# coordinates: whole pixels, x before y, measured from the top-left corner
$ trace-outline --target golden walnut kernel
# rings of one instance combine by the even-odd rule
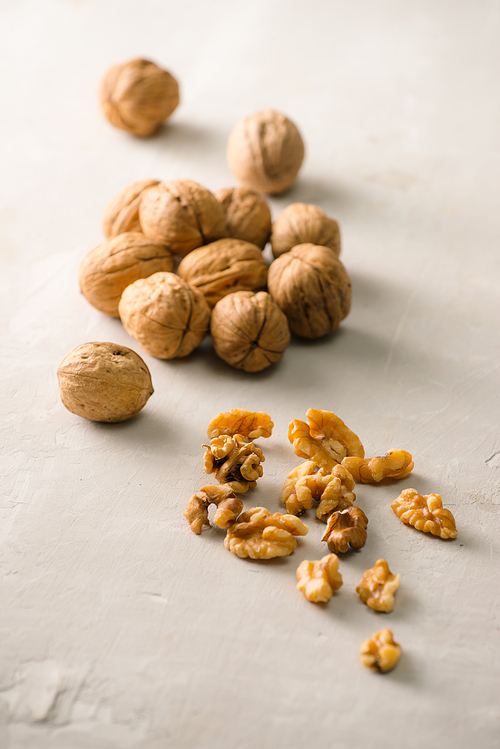
[[[230,484],[223,484],[221,485],[207,485],[202,487],[199,492],[192,496],[184,515],[190,525],[191,529],[195,534],[200,535],[204,526],[210,527],[210,523],[208,517],[208,509],[210,504],[216,505],[217,509],[214,518],[214,524],[223,529],[227,529],[236,519],[242,511],[244,506],[242,501],[236,497]]]
[[[178,268],[178,274],[191,285],[199,289],[204,295],[210,307],[214,307],[221,298],[233,292],[257,290],[265,287],[267,278],[267,265],[263,257],[261,249],[256,245],[242,240],[225,238],[216,241],[194,250],[184,257]]]
[[[457,535],[456,523],[453,514],[447,509],[443,508],[441,496],[436,494],[420,495],[413,487],[404,490],[391,504],[392,509],[403,523],[411,525],[420,531],[430,533],[443,539],[454,539]]]
[[[399,645],[393,639],[393,635],[391,629],[383,629],[376,632],[361,645],[360,651],[362,664],[372,670],[384,673],[394,668],[399,660],[401,649]]]
[[[341,419],[332,412],[314,409],[309,409],[306,414],[308,424],[298,419],[292,420],[289,425],[288,436],[296,455],[303,458],[312,460],[319,468],[323,468],[329,471],[347,456],[364,457],[364,449],[360,439],[344,423]]]
[[[204,456],[204,469],[207,474],[213,474],[219,483],[227,483],[236,491],[244,493],[250,488],[255,488],[257,479],[264,473],[261,463],[265,461],[265,457],[260,449],[250,442],[241,434],[223,435],[212,438],[209,445],[204,445],[207,449]]]
[[[357,482],[366,483],[377,483],[386,478],[398,479],[406,476],[412,471],[414,464],[411,454],[406,451],[398,449],[391,449],[384,456],[365,459],[358,457],[347,457],[342,460],[342,464],[352,475]]]
[[[346,270],[334,251],[328,248],[306,243],[294,247],[291,251],[280,256],[271,264],[268,274],[268,286],[270,294],[287,316],[291,331],[301,337],[315,339],[323,336],[337,329],[340,323],[350,311],[351,299],[351,283]]]
[[[227,149],[227,157],[229,166],[234,175],[241,181],[244,186],[262,193],[271,194],[280,194],[294,183],[304,157],[304,145],[297,127],[284,115],[273,110],[266,110],[247,117],[237,123],[228,140]]]
[[[296,547],[297,543],[294,537],[307,535],[308,527],[300,520],[294,516],[277,513],[272,515],[269,511],[261,507],[253,507],[241,514],[236,522],[229,528],[224,542],[227,549],[241,558],[268,559],[291,554]]]
[[[126,331],[139,342],[148,353],[162,359],[178,358],[186,356],[201,342],[207,332],[210,318],[210,310],[203,295],[173,273],[161,272],[144,279],[139,279],[124,290],[119,305],[119,313]]]
[[[399,586],[401,575],[399,574],[395,575],[390,572],[387,561],[383,559],[379,559],[372,568],[365,571],[362,579],[356,588],[361,600],[369,607],[376,611],[388,613],[392,611],[394,606],[394,593]]]
[[[334,553],[344,553],[348,551],[349,547],[356,549],[361,548],[365,543],[367,536],[366,528],[368,523],[368,519],[364,512],[358,507],[351,506],[345,510],[337,512],[333,512],[328,519],[325,532],[321,540],[326,542],[330,551]]]
[[[303,593],[307,600],[316,603],[325,603],[329,601],[333,594],[333,592],[341,587],[343,583],[342,577],[338,569],[339,560],[335,554],[329,554],[316,561],[304,560],[297,569],[297,589]]]
[[[127,347],[108,342],[89,342],[78,346],[67,354],[60,364],[57,372],[61,398],[64,405],[71,412],[93,421],[110,422],[119,422],[127,420],[140,412],[154,391],[149,370],[140,356]]]
[[[143,193],[149,188],[159,184],[158,180],[143,180],[131,184],[122,189],[113,197],[106,207],[103,216],[102,224],[104,236],[110,238],[125,232],[141,231],[139,219],[139,206]]]
[[[268,204],[262,195],[252,190],[242,187],[221,190],[214,193],[216,199],[220,202],[225,213],[228,237],[244,240],[253,243],[263,249],[267,243],[271,230],[271,214]]]
[[[281,500],[289,514],[300,515],[313,506],[313,501],[319,502],[316,512],[317,518],[325,522],[328,516],[335,510],[342,510],[353,505],[356,497],[352,490],[355,486],[355,482],[346,469],[339,465],[334,466],[330,472],[317,468],[313,461],[306,461],[290,473],[285,482],[281,495]]]
[[[244,409],[233,409],[228,412],[221,412],[216,418],[211,421],[207,430],[207,435],[209,439],[223,435],[233,436],[237,434],[251,440],[261,437],[267,438],[271,436],[274,425],[268,414],[264,412],[251,412]]]
[[[254,293],[243,291],[227,295],[218,302],[213,309],[210,328],[215,350],[218,356],[233,367],[249,372],[257,372],[280,360],[290,341],[290,334],[286,318],[267,292]]]
[[[173,112],[179,104],[179,88],[176,79],[168,72],[162,69],[152,62],[142,59],[134,59],[122,64],[114,65],[105,73],[100,86],[101,107],[106,117],[114,126],[139,136],[150,136]]]
[[[326,215],[322,209],[314,205],[302,203],[294,203],[289,205],[281,212],[273,223],[270,240],[274,257],[276,258],[289,251],[294,247],[305,243],[331,248],[338,257],[341,248],[338,222]]]

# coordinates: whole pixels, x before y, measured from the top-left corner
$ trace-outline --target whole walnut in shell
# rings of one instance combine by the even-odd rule
[[[100,86],[101,107],[106,117],[114,126],[139,136],[150,136],[173,112],[179,104],[179,88],[176,79],[169,73],[148,60],[134,59],[122,64],[115,65],[106,71]]]
[[[242,240],[227,239],[221,239],[192,251],[182,260],[178,268],[178,275],[190,284],[203,292],[208,303],[212,307],[223,297],[232,292],[262,289],[266,284],[268,269],[261,250],[258,246]]]
[[[304,146],[302,138],[296,126],[284,114],[271,110],[266,110],[250,116],[238,122],[228,140],[227,149],[227,158],[230,169],[245,187],[267,194],[279,194],[291,186],[295,180],[304,158]]]
[[[125,288],[140,278],[145,278],[157,272],[164,271],[169,272],[173,270],[173,259],[171,254],[164,246],[155,244],[139,232],[125,232],[100,244],[86,255],[79,268],[79,281],[81,290],[86,299],[99,310],[114,317],[119,317],[118,304]]]
[[[119,422],[127,420],[140,412],[154,391],[149,370],[142,358],[129,348],[111,342],[90,342],[78,346],[67,354],[60,364],[57,372],[62,402],[67,409],[73,413],[93,421],[108,422]]]
[[[286,317],[266,292],[251,293],[245,290],[224,297],[214,307],[211,320],[211,333],[215,350],[218,356],[232,366],[250,372],[260,371],[281,359],[290,341],[290,334]]]
[[[139,207],[139,219],[143,233],[157,243],[166,245],[173,253],[185,255],[196,248],[221,238],[227,236],[225,216],[221,205],[209,190],[195,182],[187,180],[173,180],[159,183],[144,192]]]
[[[314,205],[302,203],[294,203],[289,205],[281,212],[273,223],[270,237],[273,255],[276,258],[298,245],[306,243],[328,247],[335,251],[338,257],[341,248],[338,222],[326,215],[322,209]]]
[[[252,190],[242,187],[224,189],[213,194],[221,204],[225,212],[227,229],[228,237],[244,240],[253,243],[263,249],[268,241],[271,230],[271,213],[268,205],[263,196]]]
[[[287,316],[291,331],[297,335],[306,338],[318,338],[335,330],[350,310],[351,298],[351,283],[345,267],[330,248],[303,243],[276,259],[270,266],[268,274],[268,286],[270,294]]]
[[[124,326],[128,333],[138,341],[149,354],[162,359],[180,358],[188,355],[203,339],[208,329],[210,318],[210,310],[203,294],[173,273],[159,272],[145,279],[139,279],[124,290],[119,305],[119,313]]]
[[[158,180],[142,180],[128,185],[117,193],[111,200],[106,207],[103,216],[102,225],[104,235],[108,238],[113,237],[124,232],[135,231],[141,231],[139,219],[139,205],[144,191],[158,184]]]

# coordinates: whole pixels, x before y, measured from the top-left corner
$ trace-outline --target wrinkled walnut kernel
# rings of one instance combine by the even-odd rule
[[[347,470],[339,465],[334,466],[330,473],[322,469],[318,469],[313,461],[306,461],[290,473],[285,482],[281,495],[281,500],[290,514],[300,515],[313,506],[313,501],[319,502],[316,512],[317,518],[325,522],[328,516],[335,510],[342,510],[353,505],[356,497],[352,490],[356,484]]]
[[[220,485],[207,485],[202,487],[197,494],[193,495],[183,515],[189,523],[192,531],[198,535],[202,533],[203,526],[211,527],[208,517],[208,508],[210,504],[215,504],[217,508],[214,518],[214,523],[219,527],[226,530],[236,519],[243,509],[243,502],[235,496],[233,490],[229,484],[224,484]]]
[[[290,422],[288,437],[294,448],[294,453],[300,457],[311,460],[319,467],[330,471],[347,456],[364,457],[364,449],[360,439],[344,423],[338,416],[331,412],[314,409],[309,409],[306,415],[308,423],[296,419]]]
[[[236,555],[242,558],[249,557],[253,559],[268,559],[291,554],[296,547],[297,543],[294,537],[307,535],[308,527],[300,520],[293,515],[272,514],[263,507],[253,507],[241,514],[236,523],[229,528],[224,542],[226,548]]]
[[[343,584],[342,577],[338,569],[339,558],[334,554],[329,554],[316,561],[304,560],[297,569],[297,587],[309,601],[317,603],[321,602],[325,603],[330,600],[334,591],[340,588]]]
[[[232,436],[228,435],[221,435],[210,440],[210,445],[204,445],[207,449],[204,456],[204,469],[207,474],[213,474],[220,484],[228,483],[234,491],[245,493],[250,488],[255,488],[257,479],[264,473],[261,463],[266,461],[262,451],[242,435],[238,434]]]
[[[356,589],[362,601],[375,611],[388,613],[392,611],[394,606],[394,593],[399,586],[401,575],[399,574],[395,575],[390,572],[387,561],[383,559],[378,559],[373,568],[365,571],[361,580]]]
[[[268,414],[264,412],[251,412],[244,409],[233,409],[228,412],[222,412],[214,419],[210,423],[206,433],[209,439],[223,435],[228,435],[233,436],[237,434],[241,435],[251,440],[261,437],[267,438],[271,436],[274,425]]]
[[[358,457],[347,457],[342,460],[342,464],[352,475],[356,482],[367,483],[377,483],[386,478],[399,479],[405,477],[412,471],[414,464],[411,454],[406,451],[398,449],[391,449],[384,456],[365,459]]]
[[[354,549],[358,549],[362,547],[366,541],[367,535],[366,527],[368,523],[368,519],[364,512],[358,507],[350,507],[340,512],[333,512],[330,516],[327,523],[327,527],[321,540],[326,542],[331,552],[336,553],[344,553],[348,551],[349,546]]]
[[[393,669],[396,665],[399,659],[401,651],[401,647],[393,639],[393,635],[391,629],[383,629],[376,632],[361,645],[360,651],[362,664],[368,668],[383,673]]]
[[[456,523],[453,514],[447,509],[443,508],[441,496],[436,494],[420,495],[414,488],[407,488],[391,504],[392,509],[402,522],[413,526],[418,530],[446,539],[454,539],[457,535]]]

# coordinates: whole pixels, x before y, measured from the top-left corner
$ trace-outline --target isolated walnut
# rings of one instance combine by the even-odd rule
[[[187,180],[173,180],[159,183],[144,192],[139,205],[139,219],[143,233],[157,243],[166,245],[174,254],[185,255],[196,248],[226,236],[226,226],[224,213],[220,204],[209,190],[195,182]]]
[[[360,651],[362,664],[372,670],[384,673],[394,668],[399,660],[401,648],[393,639],[393,632],[389,629],[383,629],[376,632],[361,645]]]
[[[208,509],[210,504],[216,505],[217,509],[214,518],[214,524],[223,529],[227,529],[236,519],[242,511],[244,506],[242,501],[236,497],[230,484],[223,484],[221,485],[207,485],[202,487],[199,492],[192,496],[184,514],[193,532],[199,535],[202,533],[203,526],[210,526],[208,515]]]
[[[312,460],[319,468],[323,468],[329,471],[347,456],[364,457],[364,448],[357,435],[352,432],[337,415],[332,412],[314,409],[309,409],[306,414],[308,424],[298,419],[292,420],[289,425],[288,437],[293,446],[294,453],[300,457]]]
[[[152,62],[142,59],[134,59],[122,64],[115,65],[106,71],[100,86],[101,107],[106,117],[114,126],[139,136],[150,136],[173,112],[179,104],[179,88],[176,79],[168,72],[162,69]]]
[[[274,425],[268,414],[264,412],[251,412],[244,409],[233,409],[228,412],[221,412],[216,418],[211,421],[207,430],[207,435],[209,439],[223,435],[228,435],[233,436],[237,434],[251,440],[261,437],[267,438],[271,436]]]
[[[372,568],[365,571],[362,579],[356,588],[361,600],[369,607],[376,611],[388,613],[392,611],[394,606],[394,594],[399,586],[401,575],[399,574],[395,575],[390,572],[387,561],[383,559],[379,559]]]
[[[224,542],[227,549],[241,558],[268,559],[291,554],[296,547],[297,543],[294,537],[307,535],[308,527],[300,520],[294,516],[277,513],[273,514],[261,507],[253,507],[241,514],[236,522],[229,528]]]
[[[295,180],[304,158],[304,145],[297,127],[284,115],[273,110],[266,110],[247,117],[237,123],[228,140],[227,149],[227,158],[230,169],[245,187],[267,194],[279,194],[291,186]]]
[[[207,449],[204,456],[204,469],[207,474],[213,474],[219,483],[229,484],[234,491],[244,493],[250,488],[255,488],[257,479],[264,473],[261,463],[266,460],[261,450],[240,433],[234,435],[222,435],[211,439],[209,445],[204,445]]]
[[[365,543],[367,536],[366,528],[368,523],[368,518],[360,508],[352,506],[342,511],[332,513],[328,519],[325,532],[321,540],[326,542],[330,551],[334,553],[344,553],[348,551],[349,547],[356,549],[361,548]]]
[[[197,288],[204,294],[209,306],[213,308],[218,301],[228,294],[239,291],[249,291],[262,289],[266,285],[267,275],[267,265],[263,257],[261,249],[256,245],[242,240],[225,238],[216,241],[194,250],[184,257],[178,268],[178,274],[191,285]]]
[[[456,524],[453,514],[447,509],[443,508],[441,496],[436,494],[420,495],[413,487],[404,490],[391,504],[392,509],[402,522],[413,526],[418,530],[446,539],[455,538],[457,534]]]
[[[335,510],[342,510],[353,505],[356,497],[352,490],[355,486],[355,482],[346,469],[339,465],[334,466],[330,472],[318,468],[313,461],[306,461],[290,473],[285,482],[281,495],[281,500],[290,514],[300,515],[313,506],[313,501],[319,502],[316,512],[317,518],[325,522],[330,514]]]
[[[117,193],[111,200],[106,207],[103,215],[102,224],[103,232],[106,238],[110,238],[125,232],[137,232],[141,231],[139,219],[139,206],[143,193],[151,187],[159,184],[158,180],[142,180],[128,185]]]
[[[303,593],[307,600],[316,603],[325,603],[329,601],[333,594],[333,592],[341,587],[343,583],[342,577],[338,569],[339,560],[335,554],[329,554],[316,561],[304,560],[297,569],[297,589]]]
[[[411,454],[406,451],[398,449],[391,449],[384,456],[367,459],[356,457],[347,457],[342,460],[342,464],[352,475],[356,482],[367,483],[377,483],[386,478],[398,479],[406,476],[412,471],[414,464]]]
[[[271,264],[268,274],[268,286],[270,294],[287,316],[291,331],[301,337],[313,339],[323,336],[337,329],[340,323],[350,311],[351,299],[351,282],[344,266],[331,249],[306,243],[296,246],[290,251],[280,256]]]
[[[164,271],[169,272],[173,270],[174,262],[171,254],[164,246],[155,244],[139,232],[125,232],[100,244],[86,255],[79,268],[79,281],[81,290],[87,301],[99,310],[114,317],[119,317],[118,307],[121,296],[125,288],[140,278],[145,278],[157,272]]]
[[[208,329],[210,318],[210,310],[202,293],[188,284],[173,273],[161,272],[144,279],[139,279],[124,290],[119,305],[119,314],[127,332],[138,341],[148,353],[162,359],[180,358],[188,355],[203,339]]]
[[[226,219],[227,235],[232,238],[240,239],[253,243],[263,249],[267,243],[271,230],[271,214],[269,206],[262,195],[252,190],[242,187],[236,187],[218,191],[213,194],[221,204],[225,213]]]
[[[62,403],[71,412],[93,421],[108,422],[122,422],[138,414],[154,392],[149,369],[139,355],[125,346],[108,342],[89,342],[78,346],[67,354],[60,364],[57,372]]]
[[[294,247],[306,243],[327,247],[333,250],[338,257],[341,247],[338,222],[326,215],[322,209],[314,205],[302,203],[294,203],[289,205],[281,212],[273,223],[270,240],[273,254],[275,258],[289,251]]]
[[[290,334],[286,318],[267,292],[254,293],[242,291],[227,295],[218,302],[213,309],[210,328],[215,350],[218,356],[233,367],[250,372],[257,372],[280,360],[290,341]]]

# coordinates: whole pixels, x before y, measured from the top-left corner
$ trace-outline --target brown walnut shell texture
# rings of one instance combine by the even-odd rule
[[[304,156],[304,143],[296,125],[281,113],[273,110],[265,110],[245,118],[237,123],[228,140],[227,149],[227,158],[230,169],[245,187],[267,194],[278,194],[283,192],[293,184],[301,167]]]
[[[219,300],[228,294],[239,291],[250,291],[262,289],[266,284],[268,269],[261,250],[258,246],[242,240],[225,238],[196,249],[183,258],[178,268],[178,275],[203,293],[210,307],[214,307]]]
[[[125,232],[102,243],[87,254],[79,267],[79,280],[81,291],[89,303],[102,312],[115,317],[119,317],[118,305],[124,289],[137,280],[162,271],[169,272],[173,270],[174,262],[171,254],[164,246],[154,244],[140,232]]]
[[[225,211],[227,230],[228,237],[244,240],[253,243],[263,249],[267,243],[270,235],[272,218],[269,206],[263,196],[252,190],[242,187],[219,190],[214,195]]]
[[[333,251],[329,248],[306,243],[295,247],[289,252],[279,257],[271,264],[268,274],[268,288],[274,300],[286,314],[292,332],[301,337],[315,339],[334,331],[350,311],[351,299],[351,283],[346,270]]]
[[[140,224],[144,234],[157,243],[166,245],[173,253],[184,255],[201,246],[227,236],[225,216],[221,205],[209,190],[195,182],[187,180],[164,181],[145,191],[140,202],[139,211]]]
[[[211,323],[211,333],[215,350],[218,356],[232,366],[250,372],[258,372],[276,362],[281,358],[290,341],[290,334],[286,318],[267,292],[252,293],[243,291],[230,294],[219,301],[213,309]]]
[[[110,238],[122,233],[132,231],[141,231],[139,219],[139,205],[144,191],[158,184],[159,180],[143,180],[128,185],[117,193],[111,200],[106,207],[103,216],[102,224],[103,232],[106,238]]]
[[[104,75],[100,87],[101,107],[106,117],[114,126],[139,136],[148,136],[157,130],[160,126],[173,112],[179,104],[179,88],[176,79],[169,73],[150,61],[142,59],[134,59],[125,63],[112,66]]]
[[[61,399],[65,407],[73,413],[93,421],[117,423],[124,421],[138,414],[154,392],[149,369],[141,357],[132,350],[124,346],[109,342],[89,342],[78,346],[67,354],[62,361],[57,370]]]
[[[148,353],[158,358],[167,359],[185,357],[202,341],[208,329],[210,318],[210,310],[203,294],[173,273],[161,272],[144,279],[140,279],[126,288],[119,303],[119,312],[124,326],[128,333],[137,340]]]
[[[314,205],[302,203],[294,203],[287,206],[278,216],[272,225],[270,241],[275,259],[298,245],[308,243],[321,246],[329,247],[339,256],[341,248],[339,225],[334,219],[326,215],[322,209]]]

